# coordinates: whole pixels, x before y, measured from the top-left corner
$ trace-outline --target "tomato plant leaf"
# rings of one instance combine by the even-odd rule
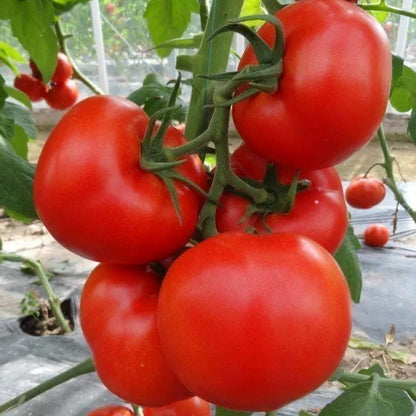
[[[356,385],[346,391],[333,401],[324,407],[319,416],[367,416],[371,415],[384,416],[410,416],[413,411],[413,405],[407,395],[403,391],[396,389],[389,389],[385,388],[381,389],[375,388],[373,381],[368,381]]]
[[[385,377],[385,374],[383,368],[378,364],[374,364],[374,365],[370,367],[365,369],[361,369],[358,374],[369,375],[377,374],[381,377]]]
[[[416,144],[416,107],[414,107],[411,112],[408,124],[408,128],[407,128],[411,141]]]
[[[242,411],[238,411],[224,408],[216,406],[215,416],[249,416],[253,414],[253,412]]]
[[[394,88],[403,73],[404,61],[404,59],[397,55],[393,54],[392,55],[392,73],[391,88]]]
[[[258,15],[264,14],[264,11],[261,5],[261,0],[245,0],[243,4],[242,10],[240,15],[241,17],[245,16]],[[253,20],[245,22],[246,25],[251,26],[259,26],[263,24],[264,22],[260,20]]]
[[[23,92],[12,87],[8,86],[4,85],[6,86],[3,86],[4,91],[8,94],[8,96],[18,101],[24,105],[29,109],[32,109],[32,105],[30,100],[28,96],[24,93]]]
[[[4,42],[0,41],[0,61],[2,62],[10,68],[17,76],[19,72],[18,69],[14,63],[14,62],[18,62],[22,63],[27,61],[26,60],[20,53],[20,52],[11,46]]]
[[[14,123],[23,128],[29,138],[35,139],[37,136],[37,129],[34,121],[31,116],[30,112],[18,105],[13,103],[6,102],[3,108],[0,113],[1,114],[14,120]]]
[[[28,220],[37,218],[33,200],[33,179],[35,170],[33,166],[17,155],[0,147],[0,205],[12,216],[20,220]]]
[[[197,0],[150,0],[145,11],[144,16],[147,21],[149,32],[154,45],[158,45],[173,39],[181,37],[191,21],[191,12],[195,13],[199,12],[199,6]],[[169,55],[172,49],[170,48],[156,49],[160,57],[165,57]]]
[[[53,0],[53,4],[54,10],[56,14],[60,14],[68,11],[78,4],[84,4],[88,3],[89,0]]]
[[[10,18],[13,35],[16,36],[22,45],[29,53],[41,72],[45,82],[49,81],[55,68],[57,60],[58,44],[56,34],[52,27],[55,20],[52,0],[10,0]]]
[[[357,251],[362,247],[357,237],[355,236],[353,228],[349,226],[347,233],[341,246],[333,256],[341,268],[347,280],[349,287],[352,299],[355,303],[359,303],[362,289],[362,276],[359,259],[358,260]]]
[[[409,111],[416,106],[416,72],[408,66],[403,64],[402,68],[400,70],[400,61],[396,60],[396,74],[393,74],[393,81],[390,93],[390,103],[395,109],[401,112],[405,112]]]

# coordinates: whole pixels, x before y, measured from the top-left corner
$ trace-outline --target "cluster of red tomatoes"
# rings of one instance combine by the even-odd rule
[[[14,79],[14,85],[15,87],[26,94],[32,102],[37,102],[44,99],[51,108],[62,110],[69,108],[75,103],[78,97],[78,89],[75,81],[71,78],[73,71],[72,66],[67,56],[59,51],[57,58],[57,64],[50,82],[46,84],[43,81],[42,76],[34,61],[30,60],[29,62],[32,73],[22,73]]]
[[[285,28],[285,50],[279,88],[274,94],[260,93],[233,106],[233,120],[245,144],[231,155],[231,169],[242,179],[259,184],[271,166],[277,180],[273,186],[284,195],[296,175],[311,186],[298,192],[290,212],[273,212],[260,206],[252,211],[253,201],[226,189],[216,210],[217,235],[196,241],[204,197],[192,186],[176,179],[178,175],[206,190],[210,187],[207,171],[196,154],[185,155],[169,177],[141,168],[142,144],[149,121],[144,111],[129,101],[113,96],[94,96],[75,105],[59,122],[44,146],[35,174],[34,197],[39,216],[56,240],[76,253],[99,262],[88,278],[82,292],[80,307],[81,327],[91,351],[98,375],[108,389],[128,402],[147,407],[160,407],[195,396],[215,405],[237,410],[264,411],[276,409],[314,390],[330,376],[341,361],[351,332],[351,302],[345,277],[332,255],[342,243],[349,222],[341,182],[333,166],[370,140],[383,117],[389,91],[391,71],[391,55],[385,34],[374,20],[355,5],[344,0],[299,0],[276,13]],[[173,148],[187,142],[181,132],[170,126],[164,136],[164,146]],[[274,29],[267,23],[258,31],[266,42],[272,42]],[[240,68],[256,62],[250,46],[241,59]]]

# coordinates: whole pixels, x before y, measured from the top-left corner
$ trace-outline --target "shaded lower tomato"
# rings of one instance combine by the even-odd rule
[[[300,233],[316,241],[333,254],[341,244],[346,233],[348,225],[348,214],[341,181],[335,167],[317,170],[304,170],[300,172],[299,180],[306,179],[310,181],[310,187],[297,193],[292,210],[288,213],[270,212],[272,213],[246,215],[250,201],[244,197],[225,192],[222,197],[221,204],[217,210],[217,227],[220,232],[239,230],[243,230],[250,226],[261,234],[272,232],[293,232]],[[255,154],[244,144],[236,150],[231,157],[232,170],[240,177],[262,181],[266,171],[266,161]],[[295,169],[283,166],[275,165],[278,178],[281,183],[289,185],[292,181],[296,173]]]
[[[45,100],[50,107],[54,109],[60,110],[64,110],[69,108],[74,105],[78,98],[78,88],[75,81],[71,79],[67,79],[67,80],[53,85],[49,88],[45,96]]]
[[[173,403],[166,406],[154,408],[146,407],[143,410],[143,416],[210,416],[211,414],[210,404],[207,402],[195,396],[191,398]]]
[[[81,327],[92,354],[97,373],[103,384],[112,392],[128,402],[145,406],[162,406],[192,396],[171,370],[161,349],[157,325],[157,307],[160,282],[158,275],[143,267],[106,265],[101,263],[92,272],[86,282],[81,295],[80,306],[80,317]]]
[[[390,232],[388,227],[382,224],[371,224],[365,229],[364,234],[364,243],[369,246],[376,247],[381,247],[385,245],[388,241],[390,237]]]
[[[93,410],[89,412],[86,416],[134,416],[134,415],[133,411],[126,407],[117,405],[109,405],[107,406],[103,406],[99,408]]]
[[[368,209],[373,207],[382,202],[386,194],[386,188],[382,181],[369,175],[358,175],[350,182],[345,191],[345,198],[349,205],[355,208]]]
[[[102,262],[124,264],[144,264],[171,256],[187,243],[195,231],[203,199],[199,193],[179,181],[173,181],[177,196],[181,218],[177,214],[168,188],[163,180],[154,173],[141,168],[140,163],[142,155],[141,145],[149,120],[144,111],[132,102],[116,96],[94,96],[81,101],[68,111],[53,130],[41,152],[34,179],[34,201],[39,216],[55,239],[61,244],[81,256]],[[207,188],[207,176],[203,165],[197,154],[184,157],[185,163],[175,168],[177,172],[203,188]],[[172,126],[167,129],[164,145],[173,147],[186,143],[186,138]]]
[[[301,235],[288,233],[280,233],[257,236],[239,232],[217,234],[189,249],[174,261],[164,278],[160,294],[158,319],[161,344],[169,364],[180,380],[197,396],[222,407],[239,410],[262,411],[276,409],[312,391],[324,382],[335,370],[343,358],[351,330],[351,309],[350,294],[344,275],[331,255],[317,243]]]
[[[45,97],[46,93],[46,88],[42,81],[29,74],[25,73],[21,73],[18,77],[15,78],[14,83],[15,88],[25,93],[29,98],[33,102],[41,101]]]

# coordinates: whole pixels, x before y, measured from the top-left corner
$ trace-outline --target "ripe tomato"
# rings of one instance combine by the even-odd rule
[[[158,322],[162,348],[172,369],[183,383],[196,395],[212,403],[228,408],[240,410],[261,411],[275,409],[315,389],[331,375],[343,357],[351,331],[351,306],[349,290],[342,272],[330,254],[318,244],[303,236],[289,233],[280,233],[258,236],[240,232],[229,232],[210,238],[183,253],[172,265],[164,278],[159,298]]]
[[[233,117],[235,125],[242,138],[254,151],[267,160],[302,169],[306,168],[315,169],[333,166],[344,160],[370,140],[381,122],[384,115],[389,95],[391,75],[391,53],[387,37],[381,26],[366,12],[355,5],[344,0],[302,0],[293,3],[276,13],[285,28],[285,49],[283,57],[283,71],[277,91],[271,94],[259,93],[233,106]],[[259,31],[260,36],[270,45],[274,41],[275,31],[271,24],[265,23]],[[250,46],[242,57],[239,68],[258,63]]]
[[[156,274],[142,267],[100,264],[92,272],[88,278],[81,294],[80,305],[80,319],[81,327],[92,354],[98,376],[108,389],[121,398],[131,403],[146,406],[161,406],[193,396],[179,381],[168,365],[161,349],[157,325],[157,306],[160,281]]]
[[[71,77],[73,72],[73,69],[69,59],[66,55],[60,52],[59,52],[57,56],[57,64],[51,80],[55,83],[63,83]]]
[[[332,253],[336,251],[342,242],[348,227],[348,214],[343,193],[342,183],[335,169],[331,167],[326,169],[316,170],[303,170],[300,175],[300,179],[307,179],[312,183],[309,188],[300,192],[296,196],[292,211],[288,214],[276,213],[267,214],[263,219],[263,214],[253,214],[246,218],[244,218],[250,201],[240,196],[228,193],[223,194],[220,205],[217,210],[217,227],[220,232],[246,229],[249,226],[254,227],[258,233],[263,234],[270,232],[294,232],[302,234],[316,241]],[[232,154],[231,163],[234,171],[239,177],[254,179],[261,181],[265,175],[266,167],[266,161],[255,155],[246,145],[242,145]],[[288,167],[276,165],[276,169],[279,180],[285,184],[291,184],[297,170]]]
[[[60,83],[53,84],[48,90],[45,96],[45,100],[50,107],[59,110],[65,110],[74,105],[78,97],[78,89],[75,81],[71,79],[68,79]]]
[[[86,415],[87,416],[134,416],[134,414],[130,409],[126,408],[128,407],[111,405],[109,406],[103,406],[99,408],[93,410]]]
[[[384,198],[386,194],[386,190],[382,181],[370,176],[358,175],[349,183],[344,194],[349,205],[355,208],[367,209],[373,207],[381,202]]]
[[[364,234],[364,243],[369,246],[376,247],[381,247],[385,245],[388,241],[390,236],[390,231],[385,225],[381,224],[371,224],[365,229]]]
[[[168,190],[163,181],[153,173],[142,170],[139,165],[141,154],[140,141],[143,137],[148,123],[148,117],[141,109],[128,100],[111,96],[95,96],[82,101],[72,108],[60,121],[48,139],[41,153],[34,179],[34,199],[39,216],[53,236],[65,247],[87,258],[102,262],[132,264],[143,264],[170,256],[185,245],[194,232],[202,202],[200,195],[183,184],[175,182],[182,219],[178,218]],[[207,177],[201,160],[195,155],[186,157],[186,162],[175,169],[201,187],[206,188]],[[166,133],[165,144],[175,146],[184,143],[185,138],[172,126]]]
[[[29,74],[25,73],[21,73],[18,77],[15,78],[14,83],[15,88],[25,93],[29,98],[33,102],[41,101],[45,96],[46,92],[46,88],[44,84],[38,79]]]
[[[211,416],[210,404],[207,402],[195,396],[189,399],[184,400],[175,402],[166,406],[154,408],[146,407],[143,410],[143,416]]]

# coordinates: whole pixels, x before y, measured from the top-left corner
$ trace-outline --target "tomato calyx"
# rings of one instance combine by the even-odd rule
[[[271,93],[277,91],[280,76],[282,73],[282,60],[284,48],[284,31],[283,26],[279,20],[273,15],[255,15],[232,20],[229,24],[225,25],[214,32],[208,40],[210,40],[219,34],[226,32],[234,32],[243,35],[250,43],[254,51],[258,61],[258,65],[251,65],[246,67],[241,71],[228,72],[214,75],[203,75],[202,77],[206,79],[220,81],[234,81],[240,90],[243,85],[244,89],[237,96],[223,102],[214,104],[213,106],[229,106],[234,104],[260,92]],[[270,47],[254,30],[241,23],[247,21],[260,19],[270,23],[275,27],[275,39],[274,46]]]

